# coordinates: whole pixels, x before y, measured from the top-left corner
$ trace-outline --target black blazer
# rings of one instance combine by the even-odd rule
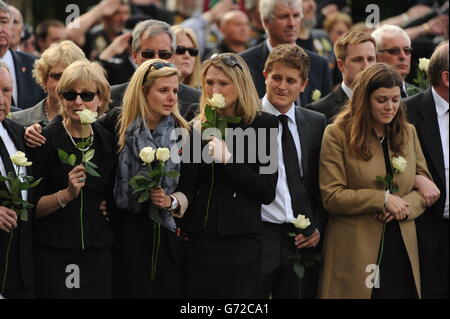
[[[444,159],[436,110],[435,103],[432,95],[431,88],[425,91],[403,100],[407,107],[408,120],[415,126],[422,149],[427,162],[427,165],[434,181],[440,190],[441,194],[439,199],[432,207],[428,208],[426,213],[422,214],[416,221],[423,217],[429,217],[438,220],[442,219],[445,202],[445,176]]]
[[[104,247],[113,243],[112,231],[109,222],[100,210],[100,202],[103,200],[112,201],[112,187],[114,179],[114,163],[113,136],[97,123],[93,123],[95,155],[91,161],[98,166],[97,171],[101,177],[95,177],[87,174],[86,184],[83,190],[84,200],[83,212],[84,236],[85,248],[96,247]],[[81,152],[75,149],[62,125],[62,118],[58,117],[43,129],[43,134],[46,138],[46,143],[33,153],[34,164],[37,177],[43,177],[43,180],[36,190],[35,202],[37,203],[41,196],[52,194],[67,187],[67,174],[74,168],[70,165],[62,163],[58,156],[58,149],[63,149],[68,153],[76,154],[77,158],[76,163],[80,162]],[[34,242],[55,248],[70,249],[81,249],[80,214],[80,195],[64,207],[46,216],[34,219]]]
[[[346,94],[343,90],[340,84],[336,89],[336,90],[321,99],[310,104],[306,105],[306,108],[325,114],[328,123],[332,122],[334,117],[341,111],[343,105],[347,102],[348,98]]]
[[[201,94],[200,90],[191,87],[181,83],[179,84],[178,99],[178,103],[180,112],[182,116],[186,118],[186,115],[196,113],[192,112],[193,104],[199,103]],[[111,97],[112,101],[110,105],[110,110],[116,107],[121,107],[124,94],[130,82],[127,82],[119,85],[115,85],[111,87]],[[187,118],[188,121],[192,118]]]
[[[311,102],[312,92],[316,89],[320,90],[323,96],[328,94],[331,90],[332,87],[331,82],[331,76],[329,71],[327,59],[322,57],[311,51],[305,50],[310,58],[309,82],[304,92],[300,94],[300,99],[302,106],[304,106]],[[257,91],[260,98],[261,98],[266,94],[265,80],[263,76],[263,71],[265,63],[269,55],[269,51],[265,40],[263,42],[254,47],[248,49],[240,53],[241,57],[245,60],[250,70]]]
[[[308,192],[310,204],[314,214],[313,218],[320,233],[323,234],[327,218],[324,212],[320,196],[319,181],[319,163],[321,144],[323,133],[327,123],[324,115],[314,111],[299,107],[296,107],[295,112],[297,128],[301,146],[302,164],[304,177],[303,177],[305,186]]]
[[[268,174],[260,174],[258,169],[264,165],[256,157],[256,163],[250,163],[246,155],[244,163],[213,164],[199,163],[188,163],[182,162],[179,182],[177,190],[185,194],[188,200],[188,208],[181,221],[183,230],[189,233],[198,234],[204,234],[224,236],[229,235],[256,234],[261,232],[262,223],[261,218],[261,205],[271,203],[275,198],[278,173]],[[265,133],[269,135],[269,129],[274,128],[276,133],[278,126],[278,121],[275,116],[262,111],[248,127],[253,128],[268,128]],[[269,150],[269,143],[260,146],[266,148],[266,155],[270,152],[277,152],[275,143],[274,150]],[[249,148],[248,140],[245,140],[245,150]],[[207,212],[208,216],[206,230],[204,225]],[[193,129],[193,134],[198,134],[197,130]],[[231,153],[235,155],[235,148]],[[266,142],[270,137],[266,136]],[[202,147],[207,144],[203,142]],[[212,191],[210,196],[211,187]]]
[[[13,58],[16,77],[17,90],[18,94],[18,101],[15,101],[16,106],[25,109],[31,107],[35,105],[43,99],[46,95],[42,89],[36,82],[32,76],[32,71],[34,67],[35,57],[29,54],[17,51],[10,50]]]
[[[109,61],[99,60],[99,61],[107,72],[108,79],[109,85],[117,85],[122,84],[129,81],[133,74],[135,70],[134,65],[130,61],[127,55],[121,55],[121,57],[113,61],[115,62]]]
[[[20,287],[33,288],[33,276],[34,270],[33,266],[32,243],[32,221],[33,217],[31,209],[28,215],[28,221],[22,221],[18,217],[18,226],[14,231],[9,257],[9,261],[6,290]],[[7,118],[5,118],[2,122],[9,135],[18,151],[26,153],[29,159],[24,142],[24,135],[25,131],[23,126]],[[3,281],[5,261],[7,248],[9,241],[10,235],[0,230],[0,267],[1,283]],[[33,197],[33,189],[28,189],[28,202]],[[4,182],[0,182],[0,190],[7,191],[7,187]],[[27,167],[26,174],[32,176],[31,167]]]

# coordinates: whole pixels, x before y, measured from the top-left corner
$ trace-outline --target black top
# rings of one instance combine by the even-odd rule
[[[272,174],[260,174],[259,169],[263,166],[268,166],[268,163],[264,165],[256,155],[256,163],[252,163],[246,153],[243,163],[238,163],[232,158],[232,162],[224,165],[219,163],[207,164],[202,159],[201,163],[188,163],[182,162],[179,184],[177,190],[182,192],[187,196],[189,204],[188,209],[181,220],[183,229],[189,233],[215,235],[235,235],[259,233],[262,227],[261,216],[261,205],[271,203],[275,198],[276,185],[278,176],[276,172]],[[278,121],[276,117],[270,114],[262,112],[248,128],[278,128]],[[270,150],[269,143],[254,143],[259,145],[254,145],[258,155],[258,148],[264,147],[266,155],[277,151],[277,144],[273,145],[275,149]],[[194,138],[199,138],[197,130],[193,129],[191,136],[191,143]],[[252,149],[248,140],[244,139],[244,150]],[[198,154],[198,148],[191,148],[191,157],[193,153]],[[236,155],[236,137],[234,143],[234,149],[229,151]],[[266,130],[266,141],[269,141],[269,130]],[[256,130],[256,137],[258,142],[258,133],[263,134]],[[207,144],[203,141],[202,148]]]
[[[109,245],[113,242],[113,238],[109,223],[99,208],[102,200],[112,200],[112,191],[114,166],[113,139],[111,134],[94,122],[92,126],[94,133],[93,146],[95,153],[91,161],[98,166],[97,171],[101,177],[95,177],[87,174],[86,184],[83,190],[83,217],[84,239],[85,248],[94,247],[103,247]],[[48,195],[67,188],[68,182],[68,173],[74,168],[70,165],[62,163],[58,156],[58,149],[62,149],[69,154],[76,154],[77,158],[76,163],[80,163],[81,153],[72,143],[62,124],[62,119],[59,115],[56,120],[51,122],[43,131],[47,142],[33,153],[33,164],[36,179],[41,177],[44,179],[36,189],[34,201],[36,204],[41,196]],[[64,207],[46,216],[35,219],[35,229],[34,240],[41,244],[56,248],[73,249],[81,249],[80,205],[81,199],[81,192],[78,197],[70,202]]]

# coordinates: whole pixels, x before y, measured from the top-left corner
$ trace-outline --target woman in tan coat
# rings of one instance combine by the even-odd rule
[[[319,286],[319,297],[326,298],[420,298],[420,278],[415,219],[424,212],[425,202],[420,194],[414,190],[415,176],[420,175],[430,177],[422,151],[414,127],[406,122],[404,107],[400,100],[401,77],[387,64],[377,64],[370,67],[360,74],[356,80],[353,97],[336,119],[335,123],[326,128],[322,143],[320,163],[320,187],[324,207],[330,214],[324,241],[324,263]],[[385,186],[376,180],[377,175],[383,177],[392,172],[392,156],[401,156],[407,161],[405,170],[394,175],[394,181],[400,186],[398,192],[392,193],[386,192]]]

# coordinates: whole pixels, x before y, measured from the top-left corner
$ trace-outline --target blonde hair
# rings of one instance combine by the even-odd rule
[[[167,61],[159,59],[151,59],[141,64],[136,70],[133,75],[123,98],[122,111],[119,117],[117,125],[118,133],[118,153],[122,150],[125,145],[125,137],[127,128],[140,116],[144,120],[152,117],[151,113],[150,113],[146,97],[150,89],[158,78],[173,76],[175,75],[179,77],[179,72],[175,67],[171,67]],[[172,109],[172,113],[178,125],[183,128],[189,129],[189,125],[181,115],[178,108],[178,103],[176,103]],[[166,65],[157,69],[153,64],[161,63]]]
[[[193,70],[191,74],[187,76],[183,79],[183,83],[192,87],[198,88],[200,85],[200,77],[201,67],[200,52],[195,58]],[[195,48],[199,49],[198,41],[195,32],[191,29],[182,27],[181,25],[177,25],[170,27],[174,33],[176,38],[184,35],[188,37],[192,42]]]
[[[348,14],[340,12],[337,12],[327,17],[323,23],[323,29],[329,34],[334,26],[338,23],[342,23],[346,25],[349,30],[352,26],[352,19]]]
[[[238,98],[237,102],[236,115],[242,118],[243,122],[247,125],[253,122],[258,112],[261,112],[261,103],[256,90],[254,83],[247,65],[243,59],[239,55],[232,53],[219,54],[219,55],[204,62],[202,69],[202,90],[200,104],[200,113],[196,118],[203,122],[206,118],[204,112],[208,97],[206,90],[206,74],[211,65],[224,73],[236,87]],[[236,63],[232,65],[228,62],[231,58],[231,61]]]
[[[99,106],[97,111],[99,115],[105,112],[110,101],[110,86],[106,78],[106,72],[100,64],[96,62],[92,62],[85,60],[87,61],[77,61],[69,65],[64,71],[57,85],[56,90],[60,107],[60,114],[65,118],[67,117],[62,91],[66,91],[72,89],[77,85],[84,85],[88,87],[94,85],[97,87],[97,94],[102,104]]]
[[[334,44],[334,50],[336,58],[341,60],[345,61],[347,54],[347,49],[349,45],[362,44],[360,43],[369,42],[373,43],[375,50],[376,45],[375,39],[369,34],[365,32],[357,31],[350,31],[341,36]]]
[[[66,40],[59,43],[54,43],[42,53],[41,57],[34,62],[33,76],[38,84],[46,91],[46,84],[49,74],[51,68],[61,63],[67,66],[74,62],[79,60],[84,61],[88,61],[84,53],[76,44],[68,40]]]

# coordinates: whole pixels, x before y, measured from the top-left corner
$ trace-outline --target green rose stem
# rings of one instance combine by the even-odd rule
[[[81,203],[80,204],[80,220],[81,236],[81,240],[82,250],[86,249],[85,248],[84,241],[84,236],[83,217],[83,189],[81,189],[80,192],[81,193],[80,196]],[[85,144],[84,129],[86,125],[84,124],[82,124],[82,133],[83,139],[82,137],[83,142],[83,146],[81,150],[82,152],[81,163],[83,167],[85,167],[84,160]]]
[[[3,279],[1,293],[4,294],[5,287],[7,276],[9,260],[9,254],[13,236],[14,232],[14,228],[12,228],[7,248],[5,263],[4,272],[4,277]]]
[[[206,214],[205,213],[204,229],[206,229],[207,222],[208,218],[209,211],[211,198],[214,185],[214,160],[211,164],[211,184],[209,193],[208,198]]]
[[[159,252],[160,242],[160,223],[159,223],[155,221],[154,224],[153,243],[152,256],[151,277],[152,280],[155,280],[157,267],[157,261]]]

